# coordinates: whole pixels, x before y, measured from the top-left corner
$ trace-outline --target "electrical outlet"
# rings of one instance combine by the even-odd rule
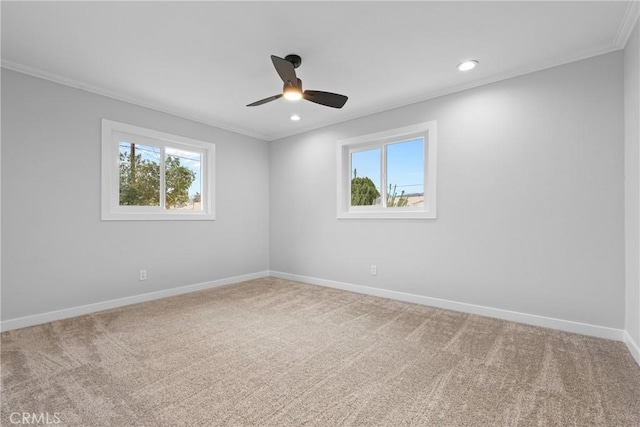
[[[371,265],[371,275],[377,275],[377,266],[375,265]]]
[[[139,275],[139,280],[142,281],[147,280],[147,271],[145,270],[140,270]]]

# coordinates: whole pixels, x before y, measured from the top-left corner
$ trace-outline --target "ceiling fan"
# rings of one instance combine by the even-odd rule
[[[329,92],[309,90],[302,91],[302,81],[296,76],[295,69],[301,65],[302,60],[300,56],[294,54],[290,54],[283,58],[271,55],[272,62],[278,74],[284,83],[283,89],[283,93],[266,98],[247,105],[247,107],[258,106],[273,101],[282,97],[291,100],[295,100],[304,99],[318,104],[335,108],[342,108],[349,98],[343,95]]]

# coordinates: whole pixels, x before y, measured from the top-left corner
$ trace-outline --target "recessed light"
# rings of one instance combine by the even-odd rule
[[[294,121],[298,121],[302,118],[300,116],[293,114],[295,115],[290,116],[290,120]]]
[[[479,63],[477,60],[469,60],[461,63],[457,66],[458,70],[461,71],[467,71],[471,70],[476,67]]]

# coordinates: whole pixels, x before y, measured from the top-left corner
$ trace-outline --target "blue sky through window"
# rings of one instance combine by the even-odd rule
[[[404,190],[405,194],[424,194],[424,145],[422,137],[417,139],[386,145],[387,167],[387,184],[395,185],[398,195]],[[376,148],[369,150],[353,152],[351,156],[351,178],[353,178],[355,168],[358,177],[370,177],[380,192],[381,168],[381,148]]]
[[[354,174],[358,177],[367,177],[371,179],[380,193],[380,187],[381,173],[380,166],[381,150],[377,148],[369,150],[354,152],[351,156],[351,178],[354,178]]]
[[[396,190],[399,195],[404,190],[405,194],[424,193],[424,146],[422,138],[414,140],[387,145],[387,185],[396,186]]]

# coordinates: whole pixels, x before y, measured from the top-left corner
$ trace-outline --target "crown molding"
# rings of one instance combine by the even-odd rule
[[[126,95],[116,91],[107,90],[100,87],[87,84],[81,81],[66,77],[37,68],[29,66],[8,60],[2,58],[1,65],[2,68],[39,78],[95,94],[114,99],[175,116],[228,131],[266,141],[268,140],[265,135],[202,118],[191,115],[175,110],[165,108],[154,103]]]
[[[272,141],[282,139],[322,128],[392,110],[409,106],[434,99],[511,79],[573,63],[614,52],[622,49],[612,44],[582,53],[570,58],[555,58],[533,66],[523,67],[507,72],[495,75],[482,79],[463,83],[427,93],[411,99],[387,105],[383,108],[373,108],[367,109],[359,113],[341,117],[340,121],[323,122],[297,129],[293,131],[265,135],[266,141]]]
[[[628,6],[613,43],[617,48],[621,49],[625,47],[637,21],[640,16],[640,0],[629,0]]]
[[[627,42],[640,16],[640,0],[630,0],[615,37],[612,42],[604,46],[580,53],[570,58],[554,58],[533,66],[524,67],[487,78],[445,88],[425,94],[421,96],[388,105],[383,108],[369,108],[355,114],[347,115],[336,121],[326,121],[283,132],[264,134],[232,126],[157,105],[151,102],[113,91],[108,90],[33,67],[3,59],[0,65],[4,68],[75,88],[169,114],[182,118],[239,134],[270,142],[375,114],[407,106],[486,85],[571,63],[623,49]]]

